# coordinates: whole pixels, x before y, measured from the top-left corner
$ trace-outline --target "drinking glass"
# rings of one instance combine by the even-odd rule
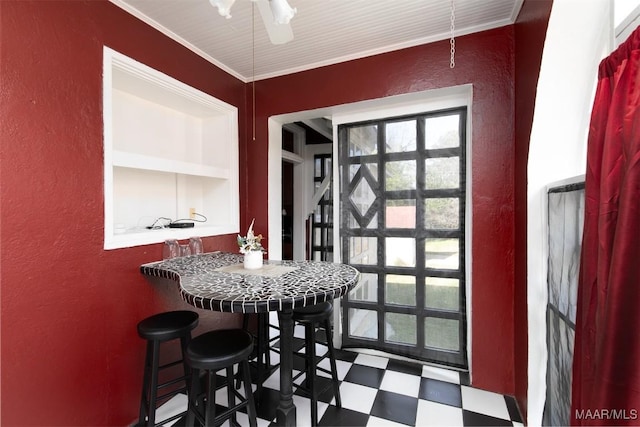
[[[180,257],[187,256],[191,255],[191,249],[189,245],[190,244],[182,244],[184,245],[179,245],[179,255]]]
[[[202,241],[200,237],[191,237],[189,240],[189,244],[191,251],[191,255],[202,254],[203,252],[203,245]]]
[[[180,256],[180,249],[178,241],[175,239],[169,239],[165,240],[163,250],[163,259],[169,259],[174,258]]]

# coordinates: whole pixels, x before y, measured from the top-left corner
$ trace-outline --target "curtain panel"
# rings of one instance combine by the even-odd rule
[[[640,425],[640,107],[640,27],[608,57],[601,62],[588,139],[585,185],[585,219],[579,281],[573,373],[571,421],[573,425]]]

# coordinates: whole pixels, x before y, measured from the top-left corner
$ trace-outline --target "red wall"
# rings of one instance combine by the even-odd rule
[[[137,271],[140,264],[161,259],[161,244],[109,251],[103,250],[102,57],[104,44],[241,108],[241,126],[244,130],[245,84],[225,73],[107,1],[20,1],[0,1],[0,109],[0,181],[1,227],[0,245],[2,368],[1,425],[125,425],[137,418],[144,344],[135,331],[137,322],[150,314],[181,306],[176,287],[151,284]],[[237,315],[202,313],[200,330],[238,323]],[[234,235],[204,239],[205,250],[224,249],[237,251]],[[240,185],[245,188],[244,173]]]
[[[552,1],[526,1],[523,5],[515,26],[516,44],[516,94],[515,173],[515,262],[514,337],[516,378],[515,393],[521,412],[526,416],[527,408],[528,364],[527,272],[527,171],[529,144],[535,104],[535,99],[544,42],[551,9]]]
[[[406,93],[469,83],[473,84],[472,184],[473,190],[472,330],[473,386],[514,395],[514,292],[514,28],[510,26],[494,30],[458,38],[456,45],[456,66],[452,71],[449,67],[449,42],[445,41],[257,82],[256,86],[257,142],[248,144],[248,184],[252,189],[247,208],[249,215],[256,218],[256,225],[266,229],[268,200],[267,177],[267,120],[269,116]]]

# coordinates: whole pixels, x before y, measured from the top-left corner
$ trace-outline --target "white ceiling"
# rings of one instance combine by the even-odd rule
[[[451,38],[451,5],[453,1],[455,20],[455,37],[512,24],[519,13],[523,0],[290,0],[289,4],[298,10],[291,22],[294,40],[284,45],[272,45],[265,30],[257,6],[253,14],[255,22],[255,36],[252,35],[252,0],[236,0],[231,10],[232,19],[226,19],[206,0],[110,0],[115,4],[169,36],[231,74],[246,82],[282,75],[399,49]]]

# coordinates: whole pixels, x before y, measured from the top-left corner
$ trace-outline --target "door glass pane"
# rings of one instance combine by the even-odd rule
[[[429,277],[425,277],[425,307],[446,310],[452,310],[457,311],[459,308],[459,280],[450,278]]]
[[[439,269],[444,269],[457,270],[459,266],[459,239],[455,238],[429,238],[425,240],[425,267]]]
[[[385,265],[399,267],[415,267],[416,264],[415,239],[411,238],[397,237],[387,237],[385,240],[386,252],[385,261]]]
[[[349,335],[364,338],[377,339],[377,312],[372,310],[357,309],[351,308],[349,310]]]
[[[425,210],[424,216],[426,229],[459,229],[459,198],[432,198],[424,200]]]
[[[360,214],[364,216],[374,202],[376,198],[375,194],[366,179],[360,179],[358,183],[353,190],[350,196],[351,202],[357,207]]]
[[[453,115],[427,118],[425,124],[425,149],[432,149],[458,147],[460,143],[459,126],[459,121],[460,115]]]
[[[352,229],[357,229],[361,228],[361,226],[352,214],[350,212],[349,217],[348,227]],[[370,222],[363,227],[369,229],[374,229],[378,228],[378,224],[377,215],[376,213],[372,218]]]
[[[401,275],[392,275],[388,274],[385,278],[385,302],[389,304],[403,305],[416,306],[416,287],[415,276]]]
[[[386,191],[391,191],[412,190],[416,189],[416,164],[415,160],[407,160],[405,161],[390,161],[386,163],[386,175],[385,173],[386,180],[385,187]]]
[[[370,175],[370,179],[373,179],[373,182],[378,182],[378,165],[375,163],[365,163],[361,165],[363,166],[361,167],[366,168]]]
[[[387,200],[386,205],[385,216],[386,228],[407,228],[414,229],[416,224],[415,217],[416,219],[416,203],[415,199],[405,199],[401,200]]]
[[[351,212],[349,214],[348,228],[355,229],[360,228],[360,226],[359,224]]]
[[[369,221],[369,225],[368,223],[365,228],[366,228],[369,230],[373,230],[377,228],[378,228],[378,214],[375,214],[375,215],[371,217],[371,221]]]
[[[396,313],[385,313],[385,341],[407,344],[411,344],[415,345],[417,341],[417,333],[416,316],[412,315]]]
[[[446,158],[429,158],[425,159],[425,189],[444,189],[459,188],[459,157],[448,157]]]
[[[411,120],[409,121],[387,123],[386,128],[386,152],[397,152],[416,151],[416,120]]]
[[[349,171],[349,179],[350,181],[353,180],[353,179],[360,168],[360,165],[356,164],[351,164],[348,169]]]
[[[349,300],[371,302],[377,302],[378,275],[370,273],[361,273],[360,283],[349,293]]]
[[[353,127],[349,129],[348,133],[349,155],[352,157],[356,156],[377,154],[377,125],[366,125],[368,126]]]
[[[373,237],[365,237],[355,236],[350,238],[350,251],[349,262],[350,264],[373,265],[377,264],[377,239]]]
[[[424,320],[425,340],[425,346],[448,350],[456,351],[459,350],[459,321],[454,319],[446,319],[430,317],[426,317]]]
[[[377,229],[378,227],[378,217],[377,212],[372,218],[368,225],[367,223],[366,229]]]
[[[363,163],[359,164],[353,164],[349,165],[349,178],[351,182],[359,170],[362,168],[362,174],[366,169],[366,173],[370,175],[369,179],[373,179],[373,183],[378,181],[378,168],[377,164],[373,163]]]

